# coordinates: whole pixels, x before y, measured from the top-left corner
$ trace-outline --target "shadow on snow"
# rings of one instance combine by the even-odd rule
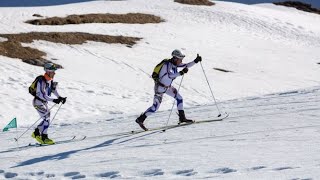
[[[13,168],[30,165],[46,161],[55,160],[62,160],[68,158],[69,158],[70,155],[83,151],[91,150],[94,149],[101,148],[113,145],[125,143],[130,141],[154,134],[159,133],[158,131],[156,132],[151,132],[147,134],[142,135],[135,137],[134,137],[120,141],[121,142],[114,143],[115,141],[132,136],[133,135],[127,135],[109,140],[95,146],[81,149],[68,151],[67,152],[63,152],[53,155],[45,156],[31,159],[24,161],[10,168]]]

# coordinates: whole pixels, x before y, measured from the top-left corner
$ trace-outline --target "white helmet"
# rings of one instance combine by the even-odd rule
[[[176,49],[172,52],[171,56],[172,55],[174,57],[179,59],[183,59],[185,56],[180,50]]]
[[[57,70],[57,68],[55,64],[51,63],[46,63],[44,66],[44,70],[47,72],[55,72],[53,71]]]

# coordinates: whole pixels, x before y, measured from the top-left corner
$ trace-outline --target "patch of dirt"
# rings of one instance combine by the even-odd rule
[[[126,44],[129,48],[142,38],[132,37],[118,36],[114,36],[94,34],[75,32],[29,32],[31,33],[11,34],[0,34],[0,37],[7,38],[9,41],[0,42],[0,55],[6,56],[8,57],[21,59],[25,62],[33,65],[42,66],[49,61],[45,59],[46,53],[39,50],[28,47],[23,47],[20,43],[31,43],[35,40],[42,40],[56,43],[71,44],[82,44],[88,41],[92,41],[108,43],[115,43]],[[61,68],[63,66],[56,65]]]
[[[300,10],[312,13],[320,14],[320,9],[314,8],[309,4],[297,1],[285,1],[283,2],[275,2],[272,4],[279,5],[280,5],[288,7],[293,7],[299,10]]]
[[[34,17],[44,17],[39,14],[33,14]]]
[[[174,0],[174,2],[185,4],[194,5],[201,5],[212,6],[216,4],[208,0]]]
[[[138,41],[142,38],[119,36],[100,35],[98,34],[93,34],[78,32],[29,32],[31,33],[11,34],[0,34],[0,37],[4,37],[8,39],[10,41],[15,41],[19,42],[30,43],[34,41],[35,40],[43,40],[52,42],[56,43],[71,44],[82,44],[86,42],[87,41],[92,41],[108,43],[115,43],[126,44],[131,46],[137,43],[135,42]]]
[[[54,17],[42,19],[39,19],[29,20],[25,22],[31,24],[36,25],[59,25],[74,24],[95,23],[115,23],[136,24],[158,23],[164,22],[164,20],[160,17],[148,14],[137,13],[119,14],[112,14],[106,13],[108,14],[92,14],[74,15],[70,15],[66,17]]]
[[[51,62],[46,60],[42,57],[46,56],[46,53],[43,52],[29,47],[23,47],[20,42],[14,41],[6,41],[4,42],[0,42],[0,55],[1,55],[12,58],[17,58],[22,60],[22,61],[33,65],[42,66],[47,62]],[[63,68],[59,65],[57,65],[58,68]]]

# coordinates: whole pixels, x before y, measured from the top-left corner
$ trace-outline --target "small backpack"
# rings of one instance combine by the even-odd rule
[[[159,82],[160,79],[159,74],[162,68],[165,63],[169,62],[170,59],[165,59],[160,62],[160,63],[156,65],[154,69],[151,77],[152,77],[155,82]]]
[[[45,79],[43,75],[41,75],[37,77],[32,83],[29,87],[29,93],[34,96],[36,96],[37,86],[37,82],[38,84],[39,80],[44,80]]]

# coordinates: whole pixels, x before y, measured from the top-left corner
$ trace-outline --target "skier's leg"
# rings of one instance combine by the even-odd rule
[[[177,107],[179,115],[179,122],[182,123],[180,122],[185,122],[190,123],[194,121],[192,120],[190,120],[185,117],[185,114],[183,104],[183,99],[182,97],[176,89],[172,85],[166,92],[166,94],[176,99],[177,103]]]
[[[154,97],[152,106],[151,106],[143,113],[147,116],[151,115],[151,114],[156,112],[159,108],[161,104],[162,100],[163,94],[155,94]]]
[[[156,84],[154,88],[154,97],[152,106],[151,106],[143,113],[146,117],[156,112],[159,108],[161,104],[162,100],[163,94],[167,89],[168,88],[165,88]]]
[[[38,131],[39,129],[40,134],[47,134],[48,126],[49,128],[50,116],[50,112],[48,108],[47,103],[42,102],[38,100],[35,100],[33,103],[34,107],[37,111],[40,116],[41,118],[42,116],[42,121],[37,127]]]
[[[47,130],[49,126],[50,117],[50,113],[48,109],[47,104],[41,103],[43,104],[39,104],[34,106],[38,113],[42,118],[43,119],[42,122],[37,126],[38,130],[39,128],[40,134],[47,134]]]
[[[172,86],[171,87],[170,86],[166,92],[166,94],[174,98],[175,98],[175,99],[177,102],[177,109],[179,110],[183,110],[183,99],[179,92]]]
[[[136,119],[136,123],[138,123],[141,128],[145,130],[149,130],[143,124],[145,120],[147,117],[148,116],[156,112],[159,108],[162,101],[162,99],[163,93],[160,92],[165,92],[166,89],[162,89],[162,87],[155,85],[155,93],[153,103],[151,107],[150,107]]]

